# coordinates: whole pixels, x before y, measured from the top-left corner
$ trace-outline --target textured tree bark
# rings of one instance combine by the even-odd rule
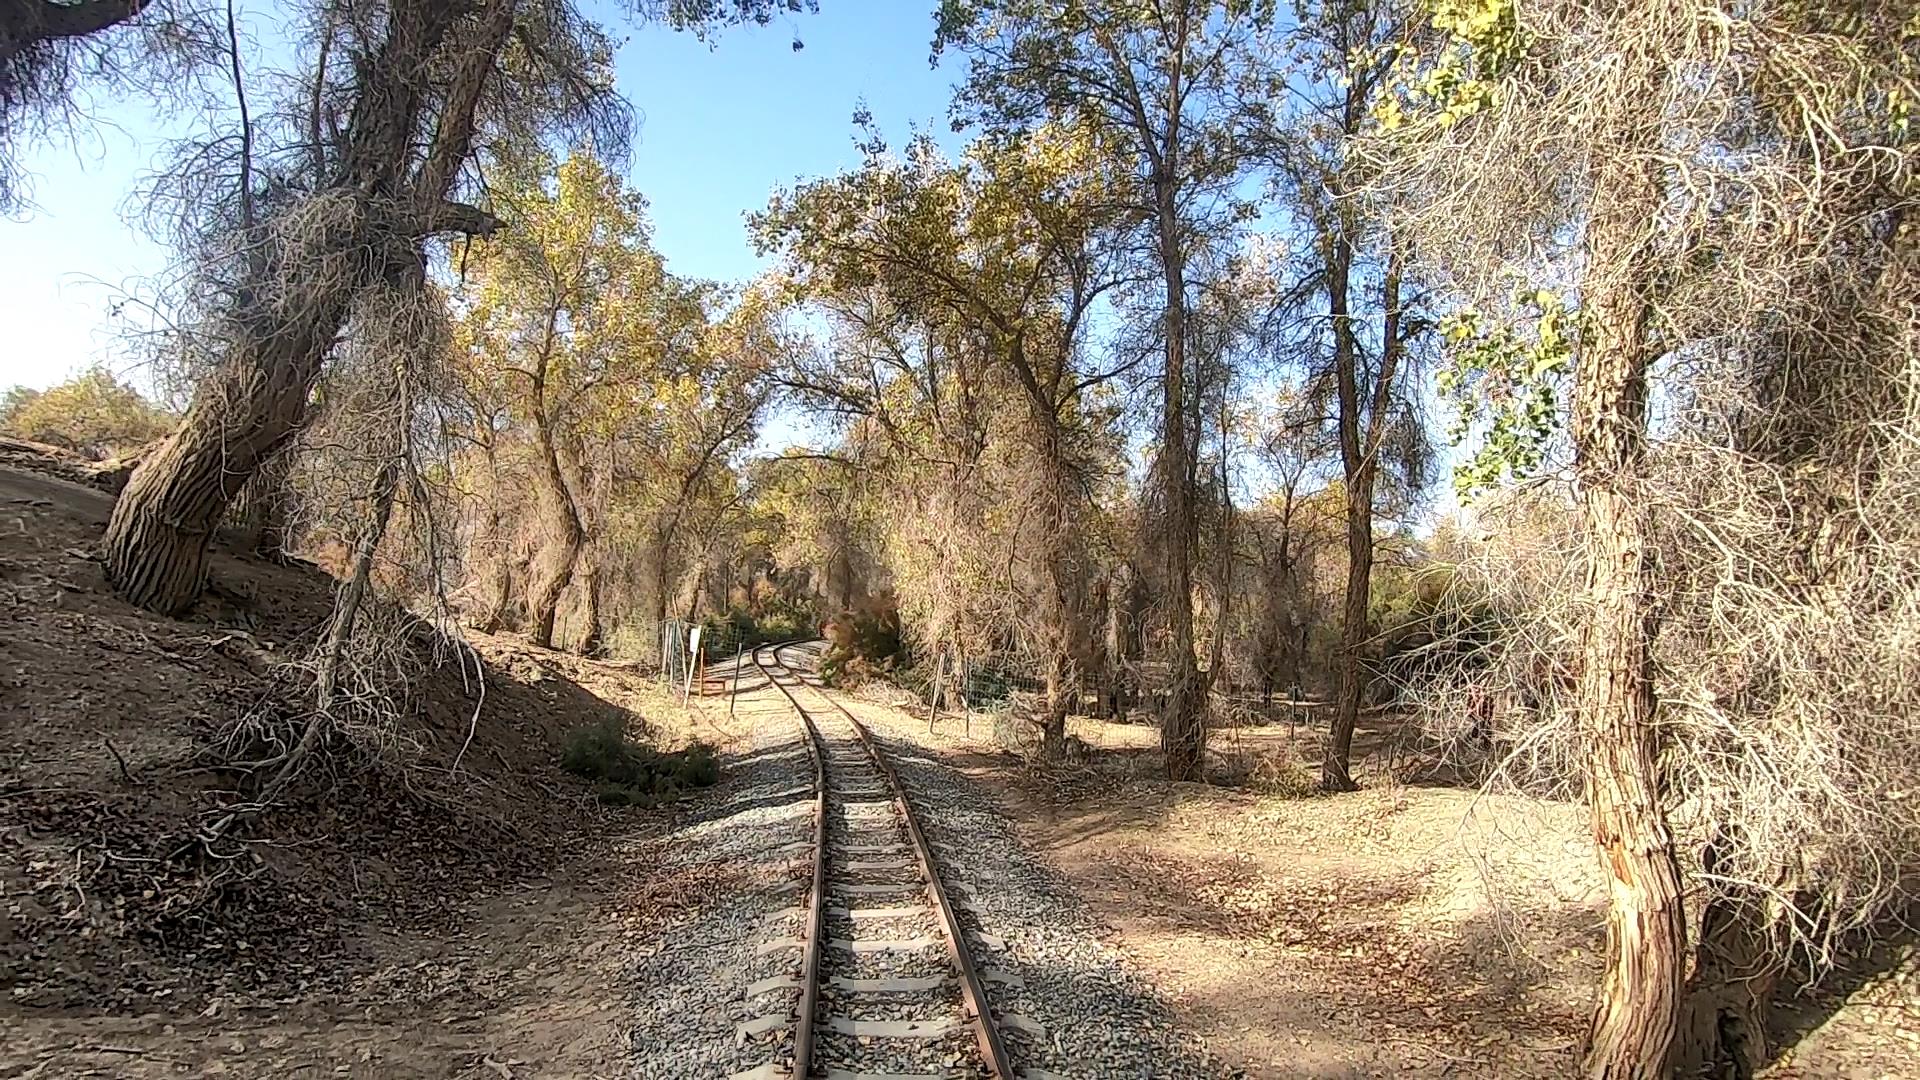
[[[1160,238],[1166,296],[1161,467],[1165,521],[1166,603],[1170,637],[1168,690],[1161,723],[1161,742],[1169,780],[1199,780],[1206,738],[1205,717],[1207,689],[1198,668],[1192,601],[1192,547],[1195,528],[1186,396],[1185,337],[1187,332],[1184,269],[1175,192],[1171,181],[1156,184]],[[1170,161],[1162,169],[1174,168]]]
[[[290,554],[289,517],[292,501],[286,489],[291,465],[290,451],[283,451],[262,464],[243,494],[243,513],[244,525],[239,547],[263,559],[282,561]]]
[[[600,651],[602,639],[600,619],[601,584],[598,564],[590,554],[584,554],[578,559],[579,569],[575,579],[580,591],[580,614],[583,625],[573,651],[585,656],[595,655]]]
[[[1586,621],[1575,698],[1585,743],[1586,788],[1594,837],[1608,887],[1606,970],[1588,1041],[1584,1073],[1595,1080],[1670,1076],[1683,1006],[1685,915],[1674,845],[1660,796],[1651,655],[1657,623],[1648,589],[1647,524],[1634,490],[1646,445],[1647,373],[1654,354],[1647,340],[1643,236],[1657,204],[1655,184],[1632,163],[1605,168],[1597,184],[1595,218],[1589,225],[1593,257],[1588,289],[1590,335],[1580,350],[1572,408],[1572,431],[1583,533],[1587,542]]]
[[[1587,588],[1590,611],[1576,693],[1586,733],[1585,760],[1592,829],[1608,885],[1606,971],[1589,1038],[1585,1073],[1596,1080],[1669,1076],[1681,1011],[1685,917],[1672,838],[1659,800],[1648,643],[1652,622],[1644,586],[1644,530],[1629,498],[1608,484],[1593,484],[1582,495],[1590,559]]]
[[[114,506],[104,541],[107,577],[117,592],[133,604],[173,616],[190,607],[203,587],[208,546],[231,502],[265,459],[279,451],[304,422],[308,397],[333,338],[345,320],[351,293],[345,289],[299,311],[294,317],[268,325],[236,322],[232,330],[238,337],[212,382],[197,395],[178,429],[135,470]]]
[[[0,0],[0,63],[10,62],[28,49],[45,42],[89,36],[130,21],[147,7],[151,0],[81,0],[77,2],[54,2],[50,0]]]
[[[1338,431],[1344,475],[1348,570],[1341,629],[1340,674],[1335,711],[1322,770],[1322,788],[1342,792],[1358,787],[1350,776],[1350,754],[1362,693],[1362,649],[1367,636],[1367,615],[1372,553],[1372,459],[1361,445],[1359,388],[1357,379],[1358,351],[1351,319],[1349,292],[1353,251],[1344,225],[1335,225],[1324,244],[1338,402]]]
[[[543,518],[554,531],[536,559],[528,596],[529,635],[535,645],[552,649],[560,599],[573,577],[585,539],[582,524],[559,461],[559,450],[547,423],[537,424],[541,462],[534,474],[539,491],[539,501],[544,509]]]
[[[1353,255],[1350,224],[1339,219],[1339,234],[1329,237],[1326,254],[1338,401],[1338,422],[1344,481],[1348,571],[1341,626],[1340,677],[1328,748],[1323,760],[1322,787],[1333,792],[1356,789],[1350,770],[1351,746],[1366,685],[1363,650],[1370,635],[1368,616],[1373,549],[1372,521],[1379,459],[1403,346],[1400,340],[1399,287],[1400,274],[1397,256],[1390,252],[1384,282],[1382,352],[1371,399],[1363,418],[1359,379],[1361,351],[1353,326],[1350,295]]]
[[[1779,948],[1763,920],[1773,903],[1755,890],[1726,891],[1717,889],[1702,911],[1700,935],[1687,988],[1686,1017],[1676,1055],[1676,1075],[1749,1080],[1767,1063],[1766,1013],[1783,975]]]
[[[1035,399],[1030,410],[1038,439],[1043,472],[1041,521],[1042,636],[1045,653],[1045,704],[1041,722],[1043,759],[1059,760],[1065,753],[1066,723],[1077,688],[1074,672],[1073,635],[1078,612],[1076,600],[1079,572],[1072,539],[1071,485],[1056,404]]]
[[[338,173],[301,208],[314,220],[286,245],[268,252],[227,316],[228,352],[212,378],[201,387],[180,426],[132,475],[113,510],[104,543],[108,579],[123,598],[148,609],[175,615],[192,605],[204,583],[208,544],[232,500],[265,460],[280,450],[306,420],[308,400],[327,356],[361,289],[396,272],[412,272],[419,236],[442,228],[488,230],[497,222],[469,208],[438,221],[451,172],[450,159],[463,159],[479,86],[491,70],[514,5],[510,1],[491,11],[484,38],[461,61],[448,103],[442,125],[420,182],[405,189],[408,149],[428,100],[430,61],[459,14],[453,5],[407,0],[392,4],[379,53],[364,65]],[[376,212],[374,194],[407,190],[416,219],[384,199]]]

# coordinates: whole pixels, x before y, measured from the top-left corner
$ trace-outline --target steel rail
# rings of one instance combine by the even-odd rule
[[[827,789],[825,771],[825,748],[812,719],[800,705],[790,690],[775,677],[772,666],[784,668],[775,646],[761,646],[753,650],[754,663],[767,675],[769,682],[780,689],[801,716],[808,735],[808,746],[814,766],[814,852],[812,882],[805,918],[804,943],[801,976],[801,991],[795,1023],[794,1061],[790,1076],[797,1080],[804,1080],[811,1075],[814,1040],[814,1022],[819,996],[819,966],[824,940],[827,828]],[[773,666],[763,662],[760,655],[763,649],[773,654]]]
[[[789,672],[831,705],[851,724],[865,751],[887,780],[895,806],[910,837],[914,854],[927,883],[926,891],[941,924],[950,957],[959,974],[963,1002],[989,1076],[1006,1080],[1015,1080],[1020,1075],[1015,1072],[988,1002],[984,984],[973,962],[955,910],[942,883],[932,848],[911,809],[903,783],[864,725],[845,706],[786,665],[779,652],[796,644],[789,641],[772,647],[775,663]],[[781,688],[805,719],[810,731],[814,731],[813,721],[789,690]]]

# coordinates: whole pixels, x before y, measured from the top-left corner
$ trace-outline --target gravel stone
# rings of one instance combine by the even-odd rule
[[[985,790],[917,745],[890,739],[885,725],[868,726],[898,771],[955,902],[977,967],[1020,979],[1020,987],[989,981],[988,998],[996,1012],[1017,1014],[1044,1027],[1044,1039],[1001,1027],[1015,1066],[1070,1078],[1204,1080],[1235,1077],[1175,1025],[1170,1011],[1149,985],[1132,975],[1062,880],[1022,845]],[[811,841],[811,764],[797,715],[788,729],[772,726],[667,841],[666,864],[734,868],[738,887],[721,890],[664,928],[634,964],[633,1076],[644,1078],[722,1078],[791,1054],[791,1025],[743,1041],[736,1038],[737,1024],[770,1013],[791,1013],[798,992],[781,989],[746,997],[749,982],[799,972],[798,948],[759,953],[761,942],[800,935],[808,851],[786,848]],[[859,755],[843,717],[797,690],[820,724],[833,788],[860,801],[830,801],[828,826],[830,845],[906,843],[880,780]],[[949,1037],[921,1040],[858,1038],[825,1030],[818,1028],[816,1060],[847,1070],[979,1077],[979,1052],[964,1025]],[[850,871],[830,865],[827,900],[838,908],[921,906],[925,897],[911,856],[860,855],[862,861],[903,863],[907,869]],[[933,1019],[959,1011],[957,981],[949,994],[846,997],[823,986],[822,1015],[876,1020]],[[821,973],[863,978],[954,974],[943,944],[910,953],[828,952]],[[923,915],[857,920],[828,912],[827,936],[851,940],[940,937],[931,908]],[[837,885],[897,883],[900,892],[847,896]]]

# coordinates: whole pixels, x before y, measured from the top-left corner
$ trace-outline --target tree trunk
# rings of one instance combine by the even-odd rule
[[[1358,788],[1350,773],[1351,746],[1364,691],[1363,649],[1368,637],[1368,611],[1373,548],[1372,517],[1376,446],[1362,443],[1359,379],[1360,349],[1354,330],[1350,302],[1351,271],[1354,252],[1348,223],[1336,216],[1324,248],[1328,274],[1328,291],[1338,402],[1338,432],[1343,466],[1348,570],[1342,612],[1339,680],[1329,742],[1323,762],[1321,786],[1328,791],[1350,791]]]
[[[529,635],[534,644],[544,648],[552,648],[560,599],[572,579],[584,542],[584,531],[572,497],[568,490],[558,457],[559,452],[548,423],[537,425],[541,463],[534,473],[539,490],[539,502],[544,510],[543,516],[554,531],[536,560],[528,595]]]
[[[1191,559],[1195,527],[1185,381],[1186,310],[1184,272],[1176,195],[1171,180],[1156,183],[1161,254],[1165,286],[1165,358],[1161,452],[1168,626],[1170,635],[1169,684],[1161,724],[1161,741],[1169,780],[1198,780],[1206,738],[1204,710],[1206,691],[1198,669],[1193,614]]]
[[[209,544],[233,499],[265,460],[281,450],[305,419],[308,397],[332,341],[345,320],[353,289],[343,286],[273,323],[235,320],[230,354],[213,379],[197,394],[179,428],[138,466],[114,505],[104,540],[107,578],[118,593],[133,604],[164,614],[179,615],[192,605],[203,586]]]
[[[1660,798],[1651,657],[1656,618],[1648,591],[1647,524],[1634,490],[1646,443],[1647,373],[1652,357],[1646,338],[1647,307],[1640,297],[1644,253],[1638,246],[1657,201],[1652,179],[1627,163],[1606,169],[1596,187],[1589,291],[1592,334],[1580,352],[1572,409],[1572,433],[1588,564],[1585,585],[1587,614],[1575,695],[1585,743],[1586,784],[1592,828],[1608,887],[1606,971],[1589,1038],[1584,1072],[1594,1080],[1669,1076],[1681,1018],[1686,920],[1674,845]]]
[[[1041,637],[1045,655],[1045,707],[1041,719],[1043,759],[1057,761],[1064,755],[1066,723],[1076,689],[1073,639],[1077,614],[1078,570],[1075,554],[1071,486],[1056,403],[1034,400],[1031,408],[1043,468],[1041,517],[1042,625]]]
[[[574,650],[585,657],[597,654],[601,647],[600,611],[601,589],[599,569],[597,562],[591,555],[583,555],[579,561],[579,571],[575,578],[580,591],[580,615],[583,625]]]
[[[1350,773],[1351,748],[1365,687],[1364,648],[1369,636],[1368,615],[1373,537],[1371,527],[1371,477],[1366,477],[1367,499],[1364,504],[1349,490],[1346,528],[1348,569],[1342,613],[1339,682],[1328,747],[1323,762],[1321,786],[1328,791],[1352,791],[1358,788]]]
[[[288,529],[292,500],[286,488],[291,470],[292,450],[287,448],[264,462],[243,493],[242,528],[238,547],[258,557],[281,562],[290,554]]]
[[[561,307],[557,301],[548,310],[543,341],[531,371],[534,427],[539,460],[533,474],[541,516],[552,531],[535,560],[528,592],[529,635],[534,645],[552,649],[560,600],[572,578],[585,538],[580,507],[569,487],[556,434],[560,421],[557,404],[550,400],[549,377],[557,344]]]
[[[1715,884],[1702,912],[1700,934],[1687,987],[1686,1017],[1676,1055],[1676,1073],[1685,1077],[1705,1076],[1730,1080],[1751,1080],[1767,1062],[1766,1013],[1782,976],[1781,952],[1772,927],[1779,924],[1781,902],[1773,897],[1793,895],[1794,883],[1783,878],[1769,894],[1757,889]],[[1717,872],[1721,839],[1717,837],[1706,849],[1703,868],[1709,875]]]
[[[1684,962],[1685,919],[1673,843],[1659,798],[1648,642],[1653,622],[1644,586],[1644,530],[1630,499],[1610,485],[1593,485],[1582,498],[1590,560],[1587,588],[1590,611],[1576,693],[1587,742],[1585,759],[1592,828],[1608,885],[1606,975],[1590,1032],[1586,1074],[1595,1080],[1666,1076],[1678,1030]]]

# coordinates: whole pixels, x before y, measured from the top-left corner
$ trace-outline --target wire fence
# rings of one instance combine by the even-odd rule
[[[895,673],[894,681],[914,696],[931,726],[946,714],[961,720],[969,728],[977,718],[995,725],[996,730],[1030,724],[1045,711],[1049,689],[1044,670],[1031,658],[1009,654],[970,656],[955,650],[942,650]],[[1170,673],[1167,664],[1137,661],[1097,672],[1075,671],[1068,680],[1069,714],[1121,723],[1156,724],[1165,707]],[[1268,681],[1248,683],[1221,678],[1209,691],[1209,726],[1216,728],[1255,728],[1283,725],[1293,730],[1327,725],[1331,702],[1311,698],[1296,681],[1284,686]]]

